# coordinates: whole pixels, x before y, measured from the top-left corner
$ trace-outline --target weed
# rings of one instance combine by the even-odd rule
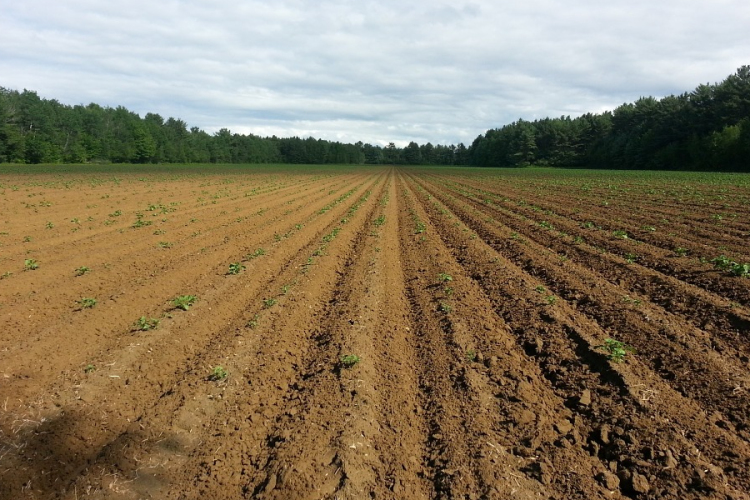
[[[361,359],[358,355],[354,354],[348,354],[340,356],[340,362],[343,367],[348,369],[353,367],[361,361]]]
[[[177,297],[172,301],[172,305],[177,309],[181,309],[187,311],[198,299],[198,297],[193,295],[183,295]]]
[[[746,277],[750,276],[750,263],[745,263],[741,264],[737,263],[732,263],[732,264],[729,270],[732,275],[740,277]]]
[[[217,382],[225,380],[228,376],[227,370],[221,366],[215,366],[208,377],[208,381],[215,381]]]
[[[97,300],[94,298],[88,297],[84,297],[77,301],[79,305],[81,310],[84,309],[92,308],[97,304]]]
[[[39,264],[35,259],[25,259],[24,264],[25,271],[26,270],[34,270],[38,269],[40,265]]]
[[[245,266],[239,262],[229,263],[229,268],[227,274],[230,275],[236,275],[246,269],[246,266]]]
[[[85,266],[81,266],[81,267],[75,269],[75,276],[82,276],[89,272],[90,272],[90,268],[89,268]]]
[[[453,279],[451,275],[444,273],[440,273],[438,276],[439,280],[442,282],[449,282],[453,281]]]
[[[633,353],[636,351],[630,346],[611,338],[606,338],[603,345],[596,346],[596,348],[604,350],[607,354],[609,360],[618,363],[622,361],[628,353]]]
[[[153,318],[147,318],[146,316],[142,316],[134,323],[134,328],[139,331],[146,331],[155,329],[159,326],[160,320]]]
[[[721,270],[729,270],[734,263],[730,259],[723,255],[721,255],[710,260],[711,263],[714,264],[714,268]]]

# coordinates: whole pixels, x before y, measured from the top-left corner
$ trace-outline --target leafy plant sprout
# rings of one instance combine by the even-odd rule
[[[24,264],[25,271],[26,270],[35,270],[39,268],[39,262],[34,259],[25,259]]]
[[[348,354],[340,356],[340,362],[343,367],[348,369],[353,367],[361,361],[361,359],[358,355],[354,354]]]
[[[187,311],[198,299],[198,297],[193,295],[183,295],[177,297],[172,301],[172,305],[177,309],[181,309]]]
[[[227,274],[230,275],[236,275],[243,271],[243,270],[247,268],[241,263],[239,262],[229,263],[229,268]]]
[[[268,298],[263,301],[264,303],[264,307],[269,308],[273,306],[277,303],[277,300],[274,298]]]
[[[88,374],[96,370],[96,368],[93,364],[89,364],[84,367],[84,373]]]
[[[438,276],[438,277],[440,281],[445,283],[453,281],[453,277],[451,275],[444,273],[440,273]]]
[[[208,381],[215,381],[217,382],[225,380],[228,376],[228,373],[226,369],[219,365],[214,367],[208,377]]]
[[[465,354],[467,361],[473,362],[477,360],[477,353],[475,350],[469,349],[471,350],[467,350]]]
[[[146,316],[142,316],[136,321],[134,326],[136,330],[141,331],[148,331],[157,328],[161,321],[155,318],[147,318]]]
[[[75,276],[82,276],[89,272],[90,272],[90,268],[89,268],[85,266],[81,266],[81,267],[75,269]]]
[[[609,360],[618,363],[622,361],[628,353],[634,353],[635,351],[632,347],[620,341],[610,338],[606,338],[603,345],[596,346],[597,349],[600,349],[606,352]]]
[[[97,300],[95,298],[87,297],[83,297],[83,298],[77,301],[77,302],[80,306],[81,309],[87,309],[92,308],[97,304]]]

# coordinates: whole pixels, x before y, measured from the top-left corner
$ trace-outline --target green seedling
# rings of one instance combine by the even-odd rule
[[[84,373],[88,374],[96,370],[96,368],[93,364],[89,364],[84,367]]]
[[[454,293],[454,289],[451,287],[445,287],[444,289],[444,293],[448,296],[450,296]]]
[[[373,222],[374,225],[378,226],[382,226],[385,222],[385,215],[382,215],[373,221]]]
[[[173,299],[172,303],[175,309],[180,309],[187,311],[198,299],[198,297],[193,295],[182,295],[184,296],[179,296]]]
[[[75,276],[82,276],[89,272],[90,272],[90,268],[89,268],[85,266],[81,266],[81,267],[75,269]]]
[[[440,273],[438,276],[439,280],[444,283],[453,281],[453,279],[451,275],[444,273]]]
[[[467,350],[465,354],[466,360],[470,362],[473,362],[477,360],[477,354],[475,350]]]
[[[534,290],[538,293],[545,293],[546,291],[545,287],[541,285],[540,285],[536,287],[535,288]]]
[[[161,320],[154,318],[149,318],[142,316],[134,323],[134,328],[139,331],[148,331],[157,328]]]
[[[444,302],[440,302],[438,309],[442,312],[447,314],[448,313],[452,312],[452,307],[448,304]]]
[[[49,229],[51,229],[55,227],[53,223],[51,222],[47,222],[46,224],[46,228]]]
[[[352,368],[362,360],[358,355],[354,354],[348,354],[340,356],[340,361],[341,365],[345,368]]]
[[[595,347],[606,352],[609,360],[618,363],[622,361],[628,353],[634,353],[635,351],[632,347],[614,339],[607,338],[602,345]]]
[[[268,298],[270,299],[266,299],[263,301],[266,308],[269,308],[273,306],[277,303],[277,300],[274,298]]]
[[[740,277],[746,277],[750,276],[750,263],[745,263],[741,264],[737,263],[732,263],[732,264],[729,270],[732,275]]]
[[[39,268],[39,262],[34,259],[25,259],[24,264],[25,271],[26,270],[35,270]]]
[[[550,305],[553,305],[556,301],[557,300],[556,296],[552,295],[548,295],[545,297],[545,301]]]
[[[221,366],[215,366],[208,377],[208,381],[216,381],[216,382],[225,380],[228,376],[227,370]]]
[[[539,226],[545,229],[551,230],[553,226],[552,225],[550,222],[546,221],[541,221],[539,224]]]
[[[635,254],[631,253],[627,253],[625,256],[627,263],[631,264],[637,260],[638,258],[639,257]]]
[[[675,250],[675,252],[678,256],[683,257],[689,253],[690,252],[686,249],[682,247],[677,247]]]
[[[167,249],[172,247],[173,245],[172,243],[163,241],[160,241],[158,244],[159,247]]]
[[[0,279],[5,279],[10,278],[13,274],[12,272],[6,271],[6,272],[1,275],[0,274]]]
[[[614,230],[612,233],[613,236],[619,239],[628,239],[629,237],[626,231],[622,230]]]
[[[229,263],[229,268],[227,274],[230,275],[236,275],[243,271],[243,270],[247,268],[239,262]]]
[[[83,298],[77,301],[81,309],[85,309],[92,308],[97,304],[97,300],[95,298],[87,297],[83,297]]]

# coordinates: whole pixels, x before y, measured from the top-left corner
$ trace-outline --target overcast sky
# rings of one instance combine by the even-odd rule
[[[567,0],[478,1],[408,0],[269,0],[264,2],[248,0],[0,0],[0,87],[35,90],[40,96],[69,104],[121,105],[144,116],[147,111],[182,119],[211,133],[225,126],[234,132],[265,135],[314,137],[347,142],[396,143],[470,144],[478,134],[516,120],[599,112],[650,94],[656,97],[690,91],[701,83],[718,83],[742,65],[750,64],[750,0]]]

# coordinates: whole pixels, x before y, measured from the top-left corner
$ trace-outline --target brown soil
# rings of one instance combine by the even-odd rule
[[[750,499],[750,347],[750,280],[728,275],[697,259],[722,251],[739,261],[747,257],[748,191],[736,186],[654,186],[565,183],[544,176],[508,179],[486,173],[385,168],[181,175],[156,174],[2,176],[0,185],[0,318],[0,499],[296,498]],[[620,363],[610,359],[601,347],[609,337],[634,348]],[[188,310],[177,309],[171,301],[182,294],[198,297]],[[722,221],[710,218],[706,200],[722,202]],[[637,210],[627,211],[634,192],[643,197]],[[160,320],[153,328],[138,328],[140,318]],[[217,366],[227,371],[227,378],[211,377]],[[627,240],[612,235],[615,229],[628,232]],[[83,298],[96,298],[94,307],[84,307]]]

